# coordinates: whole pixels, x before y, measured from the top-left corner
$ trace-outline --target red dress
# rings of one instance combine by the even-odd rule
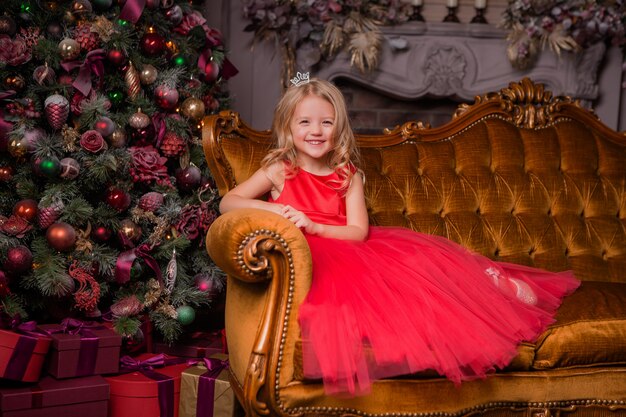
[[[521,341],[532,341],[551,323],[562,298],[575,290],[580,284],[570,271],[555,273],[524,266],[493,261],[442,237],[419,233],[405,228],[370,226],[368,238],[364,242],[333,239],[305,234],[312,254],[313,268],[312,286],[299,311],[303,351],[304,374],[310,378],[322,378],[327,394],[363,394],[369,392],[372,380],[431,369],[458,384],[462,381],[484,377],[487,373],[506,366],[517,353],[516,348]],[[321,177],[300,169],[295,177],[285,180],[283,191],[275,202],[289,205],[307,214],[312,221],[334,225],[346,225],[345,200],[337,190],[337,173]]]

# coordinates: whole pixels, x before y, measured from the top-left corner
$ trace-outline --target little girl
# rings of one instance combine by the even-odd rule
[[[305,377],[322,378],[328,394],[366,394],[374,379],[432,370],[458,384],[465,380],[485,377],[486,373],[505,366],[516,356],[518,343],[525,340],[532,341],[551,323],[562,298],[575,290],[579,283],[570,272],[555,273],[519,265],[496,262],[441,237],[418,233],[404,228],[369,226],[364,194],[364,178],[354,164],[358,155],[343,96],[337,88],[327,81],[313,79],[307,83],[289,87],[275,109],[273,128],[276,146],[264,159],[262,168],[223,197],[220,206],[221,213],[240,208],[256,207],[277,213],[290,220],[304,232],[311,251],[313,266],[312,286],[299,311]],[[259,198],[267,195],[267,202]]]

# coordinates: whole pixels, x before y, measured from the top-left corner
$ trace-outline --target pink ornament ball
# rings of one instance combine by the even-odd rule
[[[69,180],[74,179],[79,176],[80,170],[80,164],[74,159],[69,157],[65,157],[60,162],[61,166],[61,170],[60,177]]]
[[[104,116],[97,120],[94,126],[94,130],[98,131],[103,137],[107,137],[111,135],[115,131],[116,127],[116,123],[108,117]]]

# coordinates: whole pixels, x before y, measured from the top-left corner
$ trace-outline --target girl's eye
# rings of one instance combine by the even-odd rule
[[[333,124],[333,122],[331,121],[324,121],[323,123],[326,125],[328,125],[332,126]]]

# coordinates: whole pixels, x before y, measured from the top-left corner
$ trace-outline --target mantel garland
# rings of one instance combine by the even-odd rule
[[[548,47],[558,55],[563,51],[578,52],[598,42],[604,42],[626,49],[626,2],[622,0],[603,0],[599,1],[579,0],[511,0],[503,15],[501,26],[509,31],[507,38],[509,45],[507,49],[508,58],[514,67],[522,70],[530,68],[534,65],[541,51]]]
[[[316,64],[323,58],[331,58],[344,49],[351,55],[351,64],[364,73],[377,68],[383,37],[380,26],[400,24],[409,20],[413,12],[413,6],[399,0],[259,0],[243,0],[243,16],[251,22],[244,30],[254,32],[254,41],[273,40],[283,55],[283,69],[282,78],[284,87],[295,74],[296,60],[299,67],[310,67]]]
[[[243,16],[251,22],[244,30],[254,32],[254,41],[274,40],[283,57],[282,81],[285,87],[290,78],[295,75],[296,68],[310,68],[325,58],[331,58],[345,49],[350,54],[351,64],[364,73],[373,70],[377,67],[383,40],[381,26],[401,24],[410,20],[414,11],[410,2],[395,0],[243,0]],[[563,51],[577,52],[597,42],[605,42],[626,49],[626,0],[511,0],[503,13],[500,26],[508,30],[508,41],[507,56],[513,67],[522,70],[532,68],[542,50],[548,47],[558,55]]]

